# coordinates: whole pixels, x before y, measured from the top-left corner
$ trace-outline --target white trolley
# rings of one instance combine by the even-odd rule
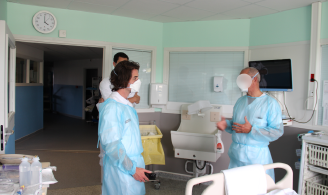
[[[311,134],[310,133],[302,136],[302,150],[300,172],[298,194],[303,195],[328,195],[328,135],[322,134],[321,133]]]

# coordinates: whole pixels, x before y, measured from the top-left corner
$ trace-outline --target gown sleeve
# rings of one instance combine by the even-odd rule
[[[266,116],[266,118],[255,118],[252,125],[252,129],[249,134],[250,138],[260,141],[271,142],[276,140],[281,136],[282,136],[284,132],[281,109],[279,105],[276,101],[271,101],[267,109],[263,109],[263,113],[261,113],[261,116]]]
[[[136,171],[136,162],[133,161],[127,156],[125,148],[122,142],[122,137],[124,134],[124,129],[125,121],[123,109],[116,104],[110,104],[112,105],[103,106],[100,111],[98,136],[102,145],[102,147],[106,154],[105,159],[105,163],[108,163],[116,167],[126,174],[134,175]]]
[[[225,129],[227,133],[228,133],[232,134],[233,130],[232,129],[233,120],[226,120],[227,126],[227,128]]]

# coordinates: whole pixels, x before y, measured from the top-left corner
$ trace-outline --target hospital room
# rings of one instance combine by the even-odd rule
[[[0,164],[0,194],[9,195],[142,195],[146,194],[167,195],[222,195],[320,195],[328,193],[328,0],[0,0],[0,125],[1,129]]]

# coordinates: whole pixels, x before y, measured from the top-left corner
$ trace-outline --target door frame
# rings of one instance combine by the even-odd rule
[[[74,39],[59,38],[47,37],[32,36],[26,35],[14,35],[15,39],[20,42],[39,43],[47,44],[66,45],[74,46],[93,47],[103,48],[103,57],[102,74],[102,78],[109,77],[113,67],[112,62],[112,48],[128,48],[135,49],[148,50],[152,52],[152,68],[151,83],[156,83],[156,70],[157,54],[157,50],[156,46],[135,45],[133,44],[117,43],[101,41],[84,40]],[[155,108],[150,107],[145,109],[136,109],[137,113],[151,113],[155,112]]]
[[[0,81],[0,110],[1,108],[0,117],[0,124],[3,132],[2,137],[3,142],[1,143],[0,154],[4,154],[6,149],[6,137],[12,135],[15,121],[15,82],[16,82],[15,78],[16,74],[15,75],[16,69],[15,71],[16,52],[15,39],[8,26],[4,20],[0,20],[0,64],[0,78],[2,78],[2,81]],[[7,84],[9,80],[9,85]]]
[[[111,64],[112,52],[112,47],[110,43],[109,42],[97,41],[84,40],[60,38],[44,37],[35,36],[21,35],[14,35],[16,41],[21,42],[38,43],[45,44],[66,45],[73,46],[92,47],[103,48],[103,56],[102,75],[104,79],[104,76],[110,75],[111,70],[112,68]]]

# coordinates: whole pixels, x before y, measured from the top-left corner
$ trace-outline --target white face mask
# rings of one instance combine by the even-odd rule
[[[137,81],[136,81],[132,84],[130,84],[131,92],[134,93],[139,92],[141,84],[141,82],[139,78]]]
[[[252,82],[252,80],[256,77],[258,73],[256,75],[252,77],[247,74],[240,74],[237,78],[236,83],[237,81],[237,85],[241,90],[243,92],[248,92],[248,88],[251,86]]]

